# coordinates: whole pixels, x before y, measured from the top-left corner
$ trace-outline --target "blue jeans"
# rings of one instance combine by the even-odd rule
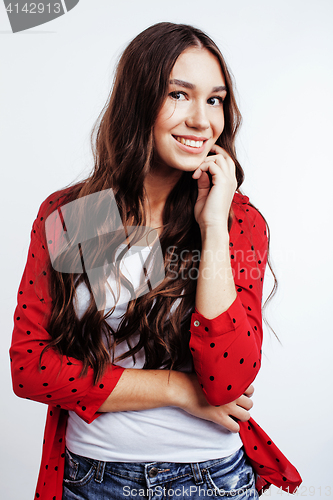
[[[191,498],[192,500],[208,498],[235,498],[239,500],[258,499],[258,494],[255,488],[255,475],[241,447],[236,453],[224,458],[195,463],[163,463],[159,462],[145,463],[103,462],[79,456],[66,450],[65,470],[63,485],[63,500],[122,500],[136,498],[154,500]]]

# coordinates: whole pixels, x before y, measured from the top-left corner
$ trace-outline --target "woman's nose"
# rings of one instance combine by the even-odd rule
[[[206,103],[196,102],[198,103],[193,103],[189,111],[189,113],[186,119],[186,124],[188,127],[203,130],[209,128],[210,124],[207,114]]]

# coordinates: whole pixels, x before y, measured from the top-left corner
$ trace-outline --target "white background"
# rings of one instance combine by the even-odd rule
[[[108,95],[115,63],[121,52],[134,36],[154,22],[167,21],[192,24],[206,31],[219,45],[235,77],[239,105],[244,119],[238,143],[239,158],[246,174],[243,190],[266,217],[271,229],[271,256],[279,282],[279,291],[267,309],[267,316],[284,346],[279,345],[270,331],[265,331],[263,366],[255,382],[253,416],[301,473],[303,481],[302,497],[333,498],[332,452],[333,434],[331,421],[332,405],[332,233],[332,124],[333,106],[332,35],[333,0],[199,0],[171,2],[142,1],[81,0],[73,10],[56,20],[24,32],[12,34],[2,1],[0,6],[1,104],[1,236],[1,400],[1,498],[8,500],[32,500],[39,467],[46,409],[44,405],[17,398],[12,392],[8,356],[18,287],[25,263],[31,227],[40,204],[47,195],[86,174],[92,166],[89,142],[90,131]],[[270,272],[266,272],[266,296],[271,284]],[[270,496],[279,498],[275,487],[270,489]]]

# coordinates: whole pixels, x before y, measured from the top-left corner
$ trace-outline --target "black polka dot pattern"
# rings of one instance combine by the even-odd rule
[[[224,396],[230,401],[240,394],[241,377],[255,377],[254,366],[257,370],[261,358],[253,347],[260,344],[261,327],[259,309],[259,297],[262,285],[264,262],[262,256],[260,263],[260,277],[250,272],[258,266],[257,256],[264,255],[264,225],[260,221],[255,209],[242,200],[247,198],[239,195],[234,207],[235,219],[230,232],[230,264],[235,271],[235,287],[237,298],[234,304],[228,310],[212,320],[208,320],[199,316],[201,323],[196,332],[191,331],[191,349],[195,369],[200,364],[203,370],[198,380],[207,398],[216,408],[223,403],[217,399]],[[39,360],[40,353],[47,343],[47,333],[43,334],[42,329],[51,303],[47,288],[48,284],[47,245],[41,238],[41,232],[37,231],[34,245],[30,247],[28,259],[31,263],[32,272],[28,274],[19,291],[19,307],[14,317],[18,319],[15,328],[20,329],[19,341],[24,346],[19,360],[14,368],[21,378],[17,375],[16,385],[22,393],[22,397],[28,397],[25,380],[30,380],[31,372],[31,361]],[[105,386],[104,380],[91,388],[95,397],[85,397],[83,407],[81,401],[76,402],[74,390],[89,395],[90,387],[85,386],[84,378],[79,378],[81,366],[79,362],[71,362],[65,358],[59,373],[59,383],[64,389],[59,390],[57,383],[58,366],[49,361],[51,354],[50,350],[37,373],[32,374],[36,381],[33,393],[40,393],[39,399],[45,403],[50,403],[50,422],[56,427],[58,419],[66,413],[62,408],[87,413],[84,417],[90,420],[99,407],[93,401],[98,399],[98,393],[102,396]],[[40,482],[37,487],[36,498],[43,497],[46,491],[49,499],[56,500],[56,491],[60,491],[59,485],[55,488],[55,476],[61,481],[60,472],[65,456],[64,432],[60,437],[58,430],[55,436],[46,428],[45,456],[54,457],[42,460],[42,472]],[[242,437],[245,447],[257,456],[258,467],[264,471],[267,463],[262,452],[263,444],[272,454],[276,447],[266,438],[262,441],[256,441],[260,435],[260,427],[252,427],[250,422],[240,422],[240,427],[245,429],[249,439]],[[34,325],[25,318],[34,315],[35,308],[39,308],[41,312]],[[37,228],[44,214],[38,214]],[[281,473],[281,482],[288,484],[286,473],[283,481]],[[281,455],[273,456],[277,463],[281,459]],[[41,292],[36,300],[36,293],[40,285]],[[244,256],[251,255],[253,259],[244,260]],[[34,293],[35,299],[32,306],[31,298]],[[39,265],[38,276],[34,272]],[[215,394],[221,395],[214,401]],[[200,338],[201,345],[196,338]]]
[[[191,328],[191,343],[194,365],[199,364],[202,379],[214,377],[214,384],[209,384],[205,391],[208,401],[212,404],[219,404],[218,388],[224,384],[225,373],[233,373],[229,383],[224,386],[229,391],[239,394],[245,387],[240,388],[241,377],[253,377],[253,372],[259,368],[258,363],[260,344],[262,339],[261,330],[258,325],[261,324],[261,286],[260,277],[257,273],[258,267],[258,255],[264,255],[268,240],[262,237],[264,222],[257,223],[260,217],[252,207],[250,213],[245,215],[245,208],[241,211],[235,212],[236,220],[239,225],[232,226],[234,232],[230,232],[229,251],[233,271],[237,298],[228,310],[211,320],[203,320],[201,316],[196,317],[196,328]],[[218,359],[222,359],[225,367],[223,371],[218,371]],[[204,337],[204,329],[206,332],[209,326],[209,337]],[[219,343],[212,341],[211,337],[219,337]],[[238,373],[234,368],[236,362],[239,369]],[[197,335],[201,339],[200,343],[196,341]],[[229,338],[234,333],[235,341]],[[257,231],[262,228],[261,234]]]

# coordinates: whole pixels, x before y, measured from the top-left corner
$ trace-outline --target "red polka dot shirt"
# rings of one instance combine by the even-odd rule
[[[43,355],[41,368],[39,362],[41,352],[50,339],[47,329],[52,307],[52,302],[49,290],[49,259],[43,221],[56,195],[51,195],[41,206],[33,225],[27,261],[18,292],[18,303],[14,316],[14,328],[10,352],[13,389],[17,396],[47,404],[48,410],[44,436],[42,457],[35,497],[44,500],[60,500],[62,496],[62,486],[65,457],[65,435],[68,410],[76,412],[85,422],[89,423],[99,416],[98,409],[113,390],[122,374],[123,368],[112,364],[97,385],[93,384],[93,372],[90,368],[86,377],[79,377],[83,363],[71,357],[62,357],[51,348]],[[207,319],[196,310],[192,313],[190,346],[198,379],[208,402],[213,405],[222,405],[237,399],[254,380],[261,364],[262,329],[261,308],[263,279],[267,260],[267,236],[265,223],[261,216],[249,203],[249,198],[236,192],[232,204],[235,216],[230,233],[230,257],[237,293],[237,297],[228,310],[212,320]],[[239,422],[244,449],[256,473],[256,489],[262,493],[272,483],[286,491],[293,492],[302,481],[299,473],[256,422],[252,418],[246,422]]]

